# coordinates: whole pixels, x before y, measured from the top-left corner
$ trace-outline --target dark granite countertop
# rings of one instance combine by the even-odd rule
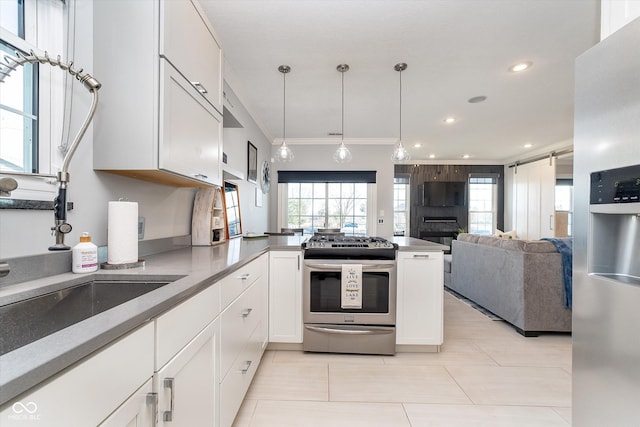
[[[169,284],[47,336],[32,343],[0,356],[0,405],[4,404],[20,394],[159,315],[206,288],[216,284],[220,279],[271,250],[299,250],[307,236],[271,236],[267,238],[233,239],[224,244],[208,247],[185,247],[145,257],[144,266],[123,270],[100,270],[95,273],[81,275],[70,273],[65,273],[0,288],[0,306],[58,290],[73,284],[79,284],[97,278],[138,279],[142,276],[149,276],[157,280],[174,280]],[[418,239],[405,237],[393,237],[393,241],[399,245],[401,251],[442,251],[449,247]]]

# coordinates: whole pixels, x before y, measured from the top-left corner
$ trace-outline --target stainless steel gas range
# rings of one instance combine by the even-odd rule
[[[382,238],[332,235],[315,235],[303,244],[304,256],[303,275],[303,347],[304,351],[370,354],[395,354],[396,326],[396,257],[398,246]]]

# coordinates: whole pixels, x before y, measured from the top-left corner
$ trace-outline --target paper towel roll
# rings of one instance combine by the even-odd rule
[[[108,207],[108,264],[121,264],[138,262],[138,203],[125,201],[110,201]]]

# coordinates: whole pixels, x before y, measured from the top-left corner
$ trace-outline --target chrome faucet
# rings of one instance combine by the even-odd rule
[[[59,183],[57,196],[54,200],[54,225],[51,229],[56,241],[54,245],[47,248],[51,251],[67,250],[71,247],[64,245],[64,235],[70,232],[72,228],[70,224],[66,222],[66,191],[70,176],[68,172],[68,167],[72,157],[94,115],[98,100],[98,91],[102,84],[88,73],[84,73],[82,68],[77,71],[73,66],[73,62],[63,63],[59,54],[55,59],[50,57],[46,51],[42,57],[31,50],[28,56],[16,50],[15,57],[4,56],[5,64],[0,63],[0,82],[19,66],[30,63],[48,64],[52,66],[56,66],[74,76],[94,97],[88,114],[84,122],[64,158],[62,168],[57,174],[57,179]]]

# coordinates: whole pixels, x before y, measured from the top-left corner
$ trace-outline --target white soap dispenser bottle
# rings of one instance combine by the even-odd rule
[[[98,253],[97,246],[91,242],[91,238],[88,232],[83,232],[80,238],[80,242],[72,248],[72,273],[86,273],[98,271]]]

